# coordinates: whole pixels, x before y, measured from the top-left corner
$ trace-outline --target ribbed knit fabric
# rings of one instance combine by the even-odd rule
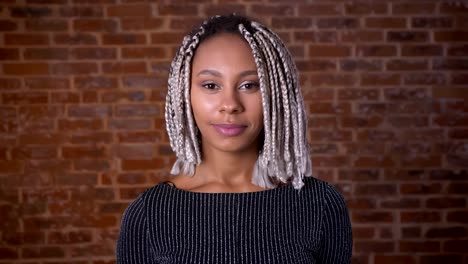
[[[181,190],[167,184],[161,183],[141,194],[127,209],[124,214],[117,249],[117,263],[143,264],[148,263],[258,263],[328,263],[332,264],[350,263],[352,247],[351,225],[345,203],[341,195],[329,184],[313,178],[306,178],[304,187],[299,191],[289,185],[266,191],[243,193],[200,193]]]

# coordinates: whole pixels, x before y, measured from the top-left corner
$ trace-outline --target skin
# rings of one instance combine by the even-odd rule
[[[251,184],[253,169],[258,156],[258,140],[263,128],[263,116],[261,95],[255,62],[250,47],[240,36],[227,33],[221,33],[210,38],[201,43],[197,50],[192,62],[191,89],[191,101],[194,117],[201,134],[202,163],[197,167],[193,178],[182,175],[177,176],[171,181],[180,189],[196,192],[221,193],[246,192],[260,191],[264,189]],[[237,132],[233,135],[225,133],[225,129],[219,129],[227,125],[238,128]]]

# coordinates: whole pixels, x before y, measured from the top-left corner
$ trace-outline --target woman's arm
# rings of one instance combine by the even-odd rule
[[[148,241],[147,240],[147,222],[143,196],[141,194],[134,202],[130,204],[123,215],[121,228],[117,246],[117,264],[144,264],[155,263],[150,259],[151,254]]]
[[[322,231],[322,241],[318,263],[325,264],[346,264],[351,263],[352,247],[352,234],[351,225],[346,204],[341,194],[332,186],[328,185],[327,191],[325,195],[325,207]]]

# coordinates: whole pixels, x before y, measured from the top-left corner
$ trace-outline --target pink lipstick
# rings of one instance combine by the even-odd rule
[[[248,127],[244,125],[226,124],[219,124],[217,125],[213,125],[213,126],[217,132],[224,136],[228,137],[232,137],[237,136],[244,132],[244,130]]]

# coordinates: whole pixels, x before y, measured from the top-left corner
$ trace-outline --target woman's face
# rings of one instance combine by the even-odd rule
[[[191,99],[192,109],[196,123],[202,135],[203,150],[206,151],[210,148],[217,151],[242,153],[248,151],[258,152],[258,139],[263,127],[262,100],[256,66],[251,50],[247,43],[239,36],[227,33],[221,33],[202,42],[196,51],[192,62],[191,83]]]

